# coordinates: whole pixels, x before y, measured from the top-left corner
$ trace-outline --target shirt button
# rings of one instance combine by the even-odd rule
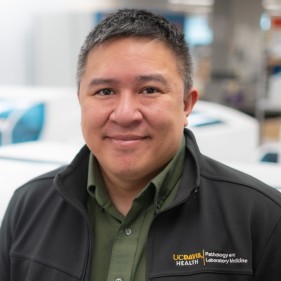
[[[117,279],[114,280],[116,281],[122,281],[122,279],[121,278],[117,278]]]
[[[132,232],[131,228],[125,228],[124,233],[125,231],[125,235],[129,236],[133,233]]]

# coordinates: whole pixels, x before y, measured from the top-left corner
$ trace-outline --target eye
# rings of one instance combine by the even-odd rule
[[[107,96],[112,95],[114,92],[110,89],[106,89],[108,88],[104,89],[103,89],[96,92],[96,95]]]
[[[141,92],[147,94],[152,94],[159,93],[159,90],[153,87],[148,87],[146,88]]]

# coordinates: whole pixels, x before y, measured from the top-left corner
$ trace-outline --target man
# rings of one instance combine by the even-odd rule
[[[122,281],[165,280],[220,281],[224,280],[239,281],[281,281],[281,251],[279,246],[281,234],[281,198],[278,192],[255,179],[223,165],[202,155],[191,132],[186,129],[187,118],[198,98],[197,91],[192,87],[190,55],[182,34],[175,26],[161,17],[146,11],[125,9],[109,15],[89,34],[81,50],[78,66],[78,93],[82,116],[82,129],[86,144],[70,165],[34,179],[18,189],[13,196],[2,224],[0,235],[0,280],[24,281],[69,280]]]

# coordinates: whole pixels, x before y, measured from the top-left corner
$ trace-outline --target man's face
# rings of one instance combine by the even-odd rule
[[[140,184],[145,184],[159,172],[175,154],[179,147],[183,132],[183,128],[187,124],[186,117],[190,112],[197,99],[197,92],[192,90],[184,102],[184,84],[176,63],[176,58],[165,44],[159,41],[145,38],[119,38],[110,40],[96,47],[90,51],[84,73],[81,79],[79,97],[82,115],[82,130],[86,143],[99,162],[103,175],[110,180],[125,181]]]

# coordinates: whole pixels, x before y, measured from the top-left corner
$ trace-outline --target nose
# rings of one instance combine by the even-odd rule
[[[137,94],[134,94],[129,92],[125,92],[123,93],[119,93],[114,105],[114,108],[110,116],[110,120],[123,126],[129,126],[133,124],[135,124],[141,121],[142,119],[142,114],[140,110],[140,103]]]

